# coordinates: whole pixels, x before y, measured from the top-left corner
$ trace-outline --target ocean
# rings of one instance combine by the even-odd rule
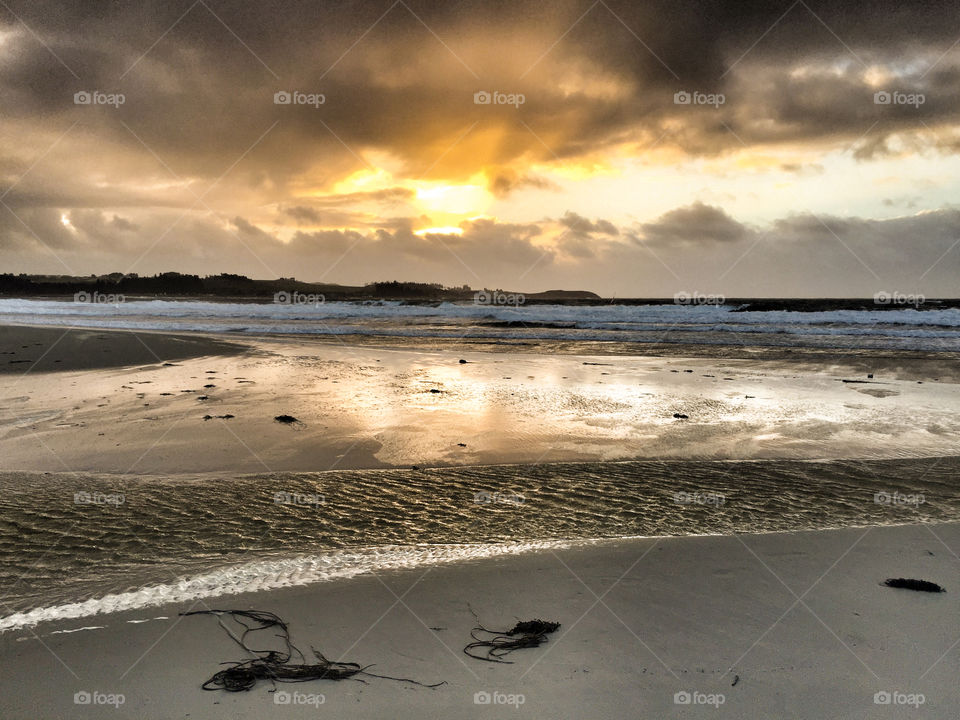
[[[504,343],[534,340],[615,343],[649,343],[896,350],[960,351],[960,308],[838,309],[808,312],[786,310],[744,311],[737,305],[621,304],[593,304],[480,305],[471,303],[410,304],[392,301],[364,302],[299,302],[275,303],[144,300],[126,299],[122,302],[76,302],[61,300],[0,299],[0,323],[22,323],[136,330],[185,331],[239,334],[289,334],[485,340]]]

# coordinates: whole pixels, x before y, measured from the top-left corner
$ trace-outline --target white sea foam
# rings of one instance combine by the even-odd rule
[[[260,560],[180,579],[173,583],[154,585],[79,602],[38,608],[0,618],[0,632],[33,626],[41,622],[89,617],[104,614],[193,601],[198,599],[261,591],[354,577],[361,574],[436,565],[544,550],[562,549],[576,545],[593,544],[591,540],[571,541],[534,541],[488,544],[456,544],[397,546],[336,550],[316,555]]]
[[[334,302],[312,305],[151,300],[130,301],[113,305],[47,300],[0,299],[0,321],[112,329],[264,334],[379,335],[406,337],[508,338],[528,339],[646,341],[654,333],[660,341],[668,334],[692,342],[723,343],[725,337],[739,344],[741,333],[762,337],[765,344],[794,345],[839,343],[856,346],[860,337],[867,346],[944,350],[960,347],[960,309],[837,310],[814,312],[778,311],[736,312],[733,306],[697,305],[531,305],[517,308],[456,303],[412,305],[394,301],[372,302]],[[514,326],[496,325],[513,321]]]

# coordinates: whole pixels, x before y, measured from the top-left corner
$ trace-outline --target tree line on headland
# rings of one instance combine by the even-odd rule
[[[134,273],[112,273],[104,275],[77,276],[59,275],[0,274],[0,296],[17,297],[52,297],[69,296],[85,292],[128,296],[167,297],[212,297],[254,300],[271,298],[280,293],[295,293],[321,295],[328,301],[388,300],[437,301],[472,301],[478,292],[467,286],[449,287],[434,283],[388,281],[356,286],[298,281],[294,278],[280,278],[273,280],[255,280],[242,275],[224,273],[208,276],[168,272],[145,277]],[[527,294],[526,299],[536,301],[579,300],[583,301],[600,300],[599,296],[591,292],[558,290]]]

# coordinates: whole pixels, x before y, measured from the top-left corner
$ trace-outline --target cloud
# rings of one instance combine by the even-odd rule
[[[679,291],[719,292],[729,296],[870,296],[879,291],[921,292],[930,297],[953,295],[960,268],[960,208],[878,219],[797,213],[757,227],[739,223],[720,208],[695,203],[669,211],[655,222],[611,234],[582,235],[558,231],[570,217],[531,223],[501,223],[488,218],[462,224],[462,235],[416,235],[408,225],[389,229],[296,231],[286,239],[239,216],[228,222],[198,213],[171,230],[173,211],[150,212],[137,217],[138,234],[117,227],[109,214],[96,210],[70,212],[71,230],[51,211],[29,210],[27,220],[43,234],[35,237],[7,213],[0,216],[0,262],[5,267],[87,274],[112,269],[143,274],[172,270],[202,274],[234,272],[265,278],[285,277],[352,284],[391,279],[510,288],[525,292],[560,287],[590,289],[605,295],[668,297]]]
[[[861,2],[782,8],[759,2],[719,3],[703,0],[597,4],[587,9],[581,2],[437,4],[385,7],[292,0],[281,7],[230,0],[178,9],[158,0],[100,8],[95,4],[33,0],[17,10],[24,23],[0,8],[0,86],[7,130],[0,135],[0,172],[7,209],[0,207],[0,252],[13,269],[62,267],[53,254],[91,273],[95,262],[122,267],[297,274],[330,272],[349,281],[396,276],[502,284],[552,277],[610,287],[597,268],[604,267],[627,290],[639,266],[656,285],[687,274],[703,282],[757,244],[724,279],[775,292],[791,286],[798,266],[831,278],[827,262],[859,275],[867,265],[900,278],[946,242],[952,209],[902,219],[838,218],[818,211],[830,198],[804,198],[798,215],[761,226],[700,201],[653,216],[624,206],[608,212],[605,195],[589,207],[579,203],[577,177],[604,166],[613,178],[623,164],[709,160],[731,154],[790,152],[778,168],[793,179],[836,171],[822,156],[830,150],[863,164],[895,159],[932,163],[959,150],[960,62],[947,50],[955,40],[955,5],[944,0],[915,4]],[[563,202],[548,213],[536,204],[503,214],[516,222],[465,222],[462,236],[420,237],[413,231],[433,223],[412,188],[427,183],[484,184],[496,203],[549,195]],[[125,102],[117,107],[74,104],[77,90],[124,93]],[[324,93],[323,105],[276,105],[277,90]],[[523,106],[474,104],[479,90],[524,94]],[[673,96],[680,90],[725,95],[720,105],[676,104]],[[924,94],[921,104],[873,102],[878,90]],[[365,185],[356,178],[366,171],[378,180]],[[761,273],[753,258],[764,257],[769,264]]]
[[[495,173],[489,184],[490,191],[497,197],[505,197],[517,190],[524,188],[532,188],[544,190],[558,191],[560,189],[557,184],[545,178],[532,175],[521,175],[509,169],[504,169]]]
[[[591,235],[596,233],[610,235],[615,235],[619,234],[619,230],[611,223],[607,220],[599,219],[595,222],[591,222],[586,218],[568,210],[559,220],[560,224],[572,231],[580,235]]]
[[[493,193],[503,195],[521,186],[548,188],[550,182],[524,172],[523,162],[587,157],[630,143],[652,143],[707,155],[762,143],[855,141],[877,120],[877,137],[955,122],[959,67],[948,57],[933,65],[951,41],[952,8],[932,2],[916,13],[889,2],[858,12],[836,6],[817,8],[824,25],[799,4],[764,36],[783,11],[758,2],[730,8],[700,0],[679,13],[666,1],[589,10],[572,1],[553,4],[548,13],[528,0],[508,9],[431,7],[421,16],[429,30],[402,5],[395,6],[365,35],[381,13],[349,5],[318,8],[305,0],[286,3],[282,13],[236,1],[218,3],[215,15],[200,3],[171,28],[179,13],[155,0],[106,14],[82,2],[68,9],[49,0],[37,0],[23,18],[68,66],[64,67],[12,17],[6,18],[5,61],[0,68],[0,90],[13,117],[59,128],[78,120],[115,153],[152,151],[179,175],[214,180],[243,156],[231,179],[267,195],[284,190],[306,172],[323,187],[363,166],[356,156],[375,149],[397,157],[409,174],[460,180],[486,167]],[[889,68],[889,88],[926,93],[923,106],[875,105],[867,67]],[[473,92],[484,88],[523,93],[528,100],[522,109],[473,104]],[[727,102],[718,109],[674,105],[673,94],[682,89],[725,93]],[[76,89],[124,92],[127,101],[118,108],[74,105]],[[273,94],[281,89],[323,93],[327,101],[320,107],[273,104]]]
[[[655,221],[641,225],[642,236],[645,240],[658,245],[694,244],[698,245],[736,242],[749,236],[751,231],[744,225],[735,220],[722,209],[699,202],[669,211]]]

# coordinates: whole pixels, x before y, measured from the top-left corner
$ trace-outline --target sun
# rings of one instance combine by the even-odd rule
[[[456,226],[443,226],[439,227],[434,227],[417,230],[413,233],[421,238],[428,235],[454,235],[461,236],[463,233],[463,229]]]
[[[427,213],[460,216],[475,215],[486,208],[491,198],[484,185],[474,184],[448,185],[444,184],[418,184],[415,193],[416,203]]]

